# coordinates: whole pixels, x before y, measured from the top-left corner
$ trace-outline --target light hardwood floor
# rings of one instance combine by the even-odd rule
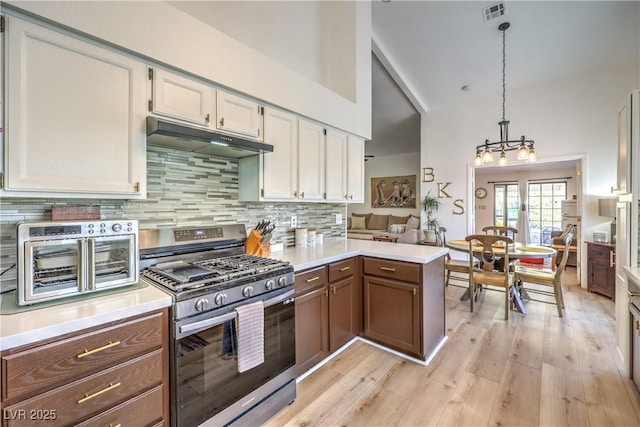
[[[640,407],[619,365],[615,349],[613,303],[607,298],[587,292],[576,285],[575,270],[570,268],[564,274],[565,315],[559,318],[555,305],[532,301],[526,301],[527,316],[511,311],[509,322],[503,319],[503,295],[496,291],[484,291],[474,314],[469,312],[469,302],[459,301],[464,289],[450,285],[446,292],[448,341],[428,366],[419,365],[362,342],[357,342],[298,384],[298,398],[268,422],[268,426],[550,426],[640,426]]]

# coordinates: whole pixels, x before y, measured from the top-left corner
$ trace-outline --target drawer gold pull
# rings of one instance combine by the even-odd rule
[[[615,253],[612,251],[610,251],[609,254],[609,259],[610,267],[614,267],[614,257]]]
[[[324,293],[325,297],[328,297],[328,289],[325,289],[323,293]]]
[[[350,266],[348,266],[346,267],[340,268],[339,271],[341,272],[346,271],[350,269]]]
[[[320,278],[321,277],[317,276],[306,280],[306,283],[310,283],[320,279]]]
[[[336,288],[334,285],[332,288],[332,292],[335,296],[336,292]]]
[[[86,350],[82,353],[77,355],[77,358],[80,359],[89,355],[97,353],[113,347],[120,345],[120,341],[111,342],[110,340],[109,344],[103,346],[92,350]]]
[[[110,423],[109,426],[109,427],[121,427],[121,424],[117,424],[114,426],[114,425]]]
[[[380,270],[394,272],[397,270],[395,268],[385,267],[380,267],[379,266]]]
[[[640,292],[634,292],[627,289],[627,293],[629,297],[640,297]]]
[[[78,399],[78,404],[84,403],[85,402],[104,393],[114,389],[120,386],[122,384],[119,382],[114,384],[110,382],[108,387],[105,388],[97,392],[90,395],[86,393],[85,392],[85,397],[79,400]]]
[[[414,296],[417,295],[417,289],[415,288],[413,288],[413,294]]]

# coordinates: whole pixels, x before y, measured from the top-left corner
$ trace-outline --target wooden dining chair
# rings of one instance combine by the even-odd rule
[[[569,257],[569,248],[574,236],[570,233],[565,236],[565,248],[559,265],[556,270],[528,268],[521,266],[516,266],[515,275],[515,279],[518,284],[523,286],[524,282],[551,287],[554,289],[550,291],[532,288],[526,288],[527,293],[534,293],[551,296],[555,297],[555,303],[557,306],[559,317],[563,317],[562,309],[564,308],[564,303],[562,291],[562,282],[561,278]]]
[[[511,265],[509,261],[509,253],[512,247],[513,240],[507,236],[484,234],[474,234],[466,237],[465,239],[469,244],[469,254],[473,253],[475,257],[480,259],[480,266],[473,266],[473,257],[470,258],[469,263],[470,278],[469,282],[470,310],[472,313],[474,309],[474,303],[477,299],[478,292],[486,285],[504,288],[505,298],[505,320],[508,320],[511,306],[515,275],[511,270]],[[500,252],[496,251],[497,247],[500,247]]]
[[[448,252],[445,259],[445,270],[446,274],[445,285],[448,286],[451,278],[462,281],[468,282],[469,278],[469,262],[466,260],[453,259]],[[441,246],[446,247],[446,228],[441,226],[438,230],[439,238],[439,242]],[[477,261],[472,257],[474,261],[474,266],[478,265]],[[461,274],[455,274],[452,276],[451,272]]]
[[[515,236],[518,232],[517,228],[506,226],[486,226],[481,229],[485,234],[489,234],[490,231],[494,235],[499,235],[508,237],[515,240]]]

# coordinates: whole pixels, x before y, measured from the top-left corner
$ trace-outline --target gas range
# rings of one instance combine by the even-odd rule
[[[174,300],[173,314],[174,319],[180,319],[222,308],[230,309],[261,296],[267,298],[270,293],[293,286],[294,280],[293,267],[287,262],[244,254],[244,245],[246,238],[246,230],[242,224],[211,227],[146,230],[140,230],[141,277],[171,294]]]

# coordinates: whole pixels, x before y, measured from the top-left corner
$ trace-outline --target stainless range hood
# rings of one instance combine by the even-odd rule
[[[178,149],[236,159],[273,151],[273,146],[268,144],[219,133],[162,120],[155,117],[147,116],[147,144]]]

